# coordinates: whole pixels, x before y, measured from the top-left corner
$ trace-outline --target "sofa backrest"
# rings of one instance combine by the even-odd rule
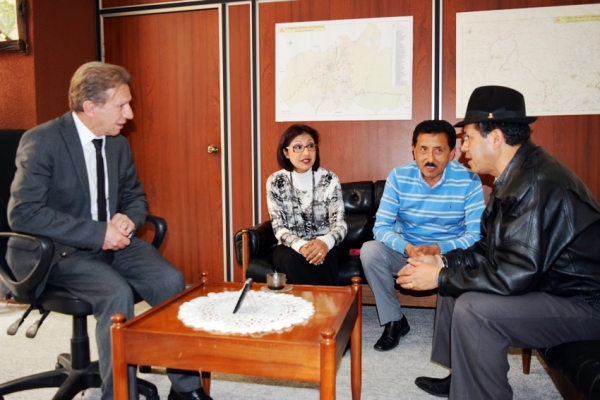
[[[347,215],[352,214],[374,214],[374,189],[373,182],[369,181],[362,181],[358,182],[341,183],[345,211]]]

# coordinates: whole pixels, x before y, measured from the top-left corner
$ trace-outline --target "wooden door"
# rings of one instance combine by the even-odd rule
[[[223,239],[221,121],[219,29],[219,10],[214,8],[197,10],[121,16],[103,18],[104,61],[124,66],[132,74],[132,83],[134,119],[127,124],[123,132],[131,144],[140,178],[147,194],[151,213],[165,218],[168,223],[167,238],[160,251],[184,274],[187,283],[198,282],[200,272],[207,271],[213,281],[223,281]],[[212,155],[206,150],[212,145],[220,149]]]

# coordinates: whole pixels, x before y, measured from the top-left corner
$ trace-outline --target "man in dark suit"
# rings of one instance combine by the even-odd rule
[[[132,286],[151,305],[157,304],[185,289],[183,275],[148,243],[131,235],[144,223],[148,210],[148,204],[136,171],[128,142],[120,133],[125,123],[134,117],[131,107],[130,75],[123,67],[92,61],[80,67],[72,77],[69,95],[71,112],[26,132],[20,142],[16,158],[17,170],[12,186],[8,210],[9,225],[18,232],[48,236],[55,242],[55,253],[52,267],[46,279],[47,283],[65,288],[92,305],[97,322],[96,335],[102,384],[102,399],[113,399],[113,385],[110,331],[112,314],[122,313],[128,319],[134,316]],[[169,400],[190,399],[211,399],[203,390],[198,372],[167,371],[172,383]],[[28,273],[27,265],[33,268],[37,255],[35,250],[11,238],[7,255],[8,265],[20,265],[14,272],[20,279]],[[136,397],[135,369],[130,367],[131,396]]]

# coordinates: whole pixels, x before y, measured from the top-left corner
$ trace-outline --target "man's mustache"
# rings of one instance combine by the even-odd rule
[[[437,165],[434,163],[427,162],[423,165],[426,167],[436,167],[437,169]]]

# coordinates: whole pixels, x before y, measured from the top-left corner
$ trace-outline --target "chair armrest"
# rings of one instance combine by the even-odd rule
[[[247,268],[251,258],[259,257],[277,243],[270,220],[269,220],[250,228],[241,230],[237,232],[234,238],[235,245],[236,259],[241,266],[243,271],[243,277],[245,280]]]
[[[10,291],[12,296],[17,302],[29,304],[35,304],[36,298],[36,290],[39,285],[45,278],[50,268],[54,253],[54,243],[50,238],[43,236],[35,236],[9,232],[0,232],[0,240],[6,240],[12,238],[16,238],[32,242],[39,248],[39,257],[36,264],[28,275],[21,280],[17,279],[5,260],[4,253],[0,258],[0,276],[2,276],[3,283],[7,286]]]
[[[167,229],[167,224],[166,220],[160,217],[152,215],[147,215],[146,220],[147,223],[151,223],[155,229],[155,234],[151,244],[157,249],[160,247],[166,235]]]

